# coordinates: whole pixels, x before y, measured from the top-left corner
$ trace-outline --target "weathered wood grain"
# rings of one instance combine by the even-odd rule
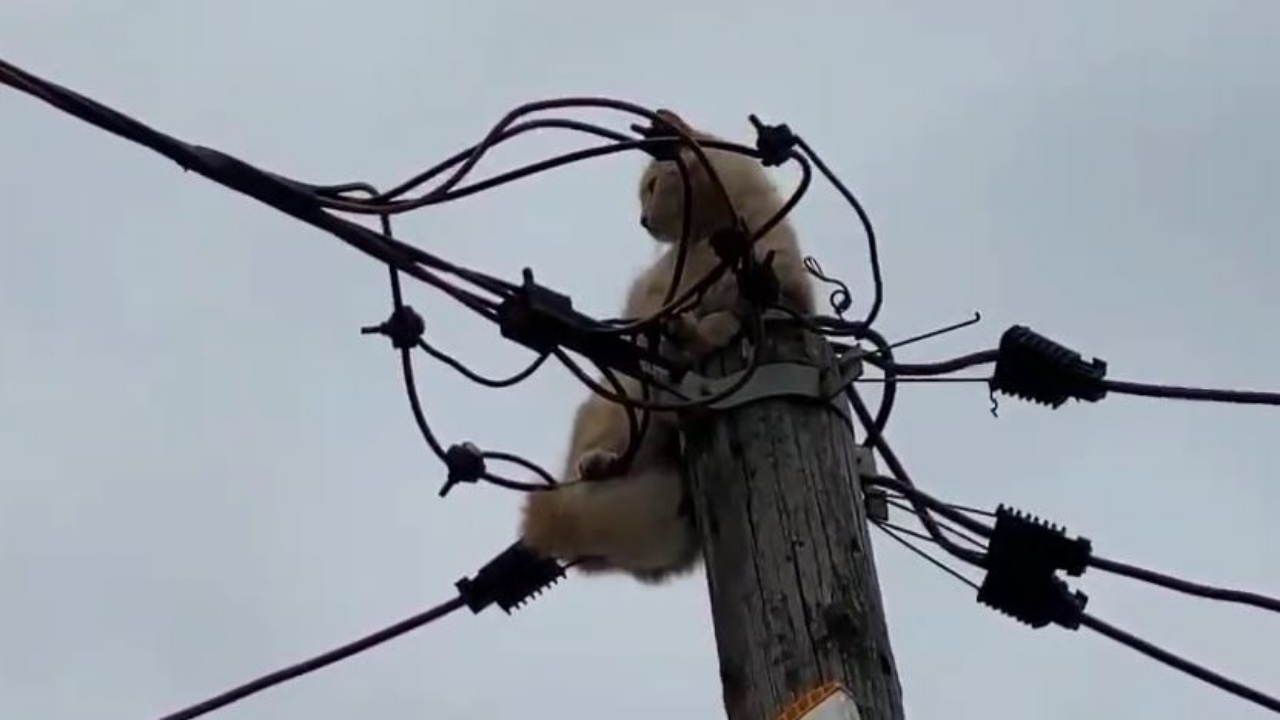
[[[855,439],[851,428],[830,405],[791,399],[767,399],[686,423],[686,473],[704,550],[726,712],[730,720],[771,720],[799,695],[825,681],[841,681],[854,694],[863,720],[902,720],[901,690],[887,633],[881,597],[855,467]],[[825,339],[791,326],[769,327],[763,360],[789,360],[832,366],[832,352]],[[742,351],[734,346],[699,371],[714,378],[745,367]]]

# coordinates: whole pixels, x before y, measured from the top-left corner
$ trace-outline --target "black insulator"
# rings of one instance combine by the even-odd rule
[[[463,578],[455,583],[461,597],[471,611],[476,614],[492,604],[496,604],[507,613],[522,606],[540,594],[565,575],[564,568],[555,560],[537,555],[520,542],[516,542],[494,558],[477,572],[474,578]]]
[[[1080,354],[1046,338],[1025,326],[1016,325],[1011,327],[1002,335],[995,367],[990,383],[992,390],[1028,401],[1056,408],[1070,398],[1095,402],[1106,396],[1104,380],[1107,369],[1106,361],[1096,358],[1086,363]]]

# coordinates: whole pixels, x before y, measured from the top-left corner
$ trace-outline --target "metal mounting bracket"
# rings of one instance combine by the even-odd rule
[[[869,477],[877,475],[878,471],[873,449],[859,446],[855,448],[855,465],[857,489],[861,491],[867,520],[875,522],[887,522],[889,518],[888,494],[882,487],[868,486],[865,480]]]
[[[788,362],[761,363],[741,388],[725,397],[714,400],[706,405],[707,410],[720,411],[771,398],[788,397],[821,401],[830,405],[847,421],[852,421],[850,410],[840,396],[844,388],[861,376],[863,350],[857,349],[840,357],[836,371],[806,363]],[[686,373],[676,389],[690,401],[714,396],[737,384],[747,371],[742,370],[720,378],[707,378],[691,371]]]

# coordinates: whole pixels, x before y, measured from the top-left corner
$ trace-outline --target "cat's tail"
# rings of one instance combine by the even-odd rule
[[[579,561],[578,568],[586,572],[626,571],[642,580],[656,581],[694,566],[699,554],[699,540],[689,518],[682,512],[683,488],[679,468],[672,466],[641,468],[627,474],[606,479],[568,482],[552,490],[530,493],[524,506],[521,528],[524,544],[537,553],[567,561]]]

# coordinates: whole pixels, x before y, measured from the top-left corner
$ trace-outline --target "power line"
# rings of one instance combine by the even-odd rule
[[[1172,399],[1278,405],[1280,393],[1157,385],[1106,379],[1106,362],[1089,360],[1022,325],[1007,329],[998,347],[935,363],[898,363],[893,348],[972,324],[981,317],[892,345],[872,326],[883,304],[884,287],[876,235],[865,209],[815,151],[785,125],[766,125],[751,116],[757,134],[755,147],[719,141],[698,141],[654,110],[610,98],[559,98],[527,103],[504,115],[477,143],[384,192],[365,182],[318,186],[268,172],[222,152],[172,138],[97,102],[0,60],[0,81],[105,131],[148,148],[225,187],[248,196],[330,234],[387,265],[393,303],[389,319],[363,331],[387,336],[399,354],[406,392],[415,421],[429,449],[449,470],[442,496],[456,483],[483,481],[509,489],[535,493],[555,486],[556,478],[535,463],[510,453],[483,450],[466,441],[446,447],[429,426],[414,373],[411,351],[422,351],[479,386],[510,387],[534,375],[550,356],[567,367],[586,387],[628,409],[634,449],[651,412],[703,409],[734,394],[749,383],[760,361],[755,352],[738,381],[711,396],[659,402],[649,396],[652,387],[680,397],[671,379],[684,372],[647,342],[671,316],[692,306],[714,284],[727,278],[738,282],[743,298],[755,303],[746,328],[751,339],[762,337],[761,314],[772,307],[751,298],[749,282],[761,265],[751,252],[722,254],[719,265],[678,294],[682,260],[660,311],[647,317],[596,319],[574,310],[570,298],[536,282],[528,268],[518,284],[458,265],[392,236],[391,216],[448,202],[576,162],[634,150],[677,162],[682,174],[688,170],[674,149],[688,148],[731,208],[734,202],[707,158],[705,148],[745,154],[771,166],[793,161],[801,170],[801,181],[779,211],[758,227],[736,229],[747,248],[784,218],[808,190],[814,166],[854,210],[865,234],[874,293],[863,321],[843,319],[853,300],[846,284],[825,274],[815,259],[805,258],[811,275],[835,287],[829,298],[837,317],[793,317],[801,325],[828,338],[851,337],[872,346],[867,351],[855,346],[847,351],[882,371],[882,392],[873,414],[853,384],[843,389],[867,435],[863,443],[883,457],[891,474],[867,480],[900,494],[926,530],[921,534],[884,522],[881,529],[910,547],[903,535],[929,539],[955,557],[991,573],[1001,565],[1001,512],[994,527],[971,517],[977,510],[943,502],[918,489],[884,436],[900,381],[947,382],[952,372],[994,363],[993,375],[985,380],[992,390],[1057,408],[1068,399],[1098,401],[1108,392]],[[537,360],[507,378],[486,378],[425,340],[423,319],[404,301],[401,274],[433,287],[497,327],[502,336],[535,352]],[[475,581],[459,581],[460,597],[345,646],[258,679],[162,720],[192,718],[348,657],[428,623],[465,605],[474,611],[494,601],[509,611],[512,596],[482,570]],[[497,145],[540,128],[584,133],[607,144],[581,149],[479,180],[465,181],[484,155]],[[1280,601],[1259,594],[1203,585],[1095,556],[1090,565],[1184,593],[1278,611]],[[1220,688],[1275,709],[1270,698],[1168,653],[1082,612],[1073,620]],[[539,112],[602,107],[648,121],[632,135],[566,118],[523,119]],[[525,483],[488,472],[486,461],[512,463],[542,480]],[[539,559],[519,554],[518,544],[494,560],[541,567],[543,578],[561,565],[538,566]],[[380,233],[341,217],[337,213],[379,216]],[[617,373],[636,378],[644,390],[638,398],[623,391]],[[601,382],[587,375],[569,353],[585,358],[600,368]],[[687,192],[681,258],[690,243]],[[955,544],[953,537],[964,539],[972,548]]]
[[[1081,618],[1081,625],[1159,662],[1220,689],[1280,714],[1280,699],[1266,694],[1215,672],[1131,634],[1117,627],[1086,613]]]
[[[1082,606],[1077,609],[1074,620],[1064,624],[1071,629],[1085,627],[1150,658],[1219,689],[1280,714],[1280,699],[1227,677],[1128,632],[1084,611]],[[962,575],[957,571],[893,532],[906,530],[880,521],[877,526],[891,537],[933,565],[970,587],[979,591],[980,597],[990,579],[980,586]],[[922,534],[911,533],[919,539],[937,543],[934,539]]]
[[[535,556],[517,542],[497,555],[471,578],[463,578],[456,583],[457,596],[438,605],[355,640],[292,665],[268,673],[196,704],[162,717],[158,720],[191,720],[232,704],[258,693],[347,659],[434,622],[465,607],[477,613],[495,604],[508,613],[532,599],[563,577],[565,568],[556,562]]]
[[[1274,392],[1166,385],[1114,380],[1105,380],[1104,387],[1111,392],[1145,397],[1236,404],[1247,404],[1280,406],[1280,393]]]
[[[424,626],[466,606],[461,596],[455,598],[353,641],[297,663],[271,672],[191,706],[159,718],[159,720],[191,720],[232,704],[265,690],[295,679],[351,657]]]
[[[1167,588],[1181,593],[1222,602],[1247,605],[1280,613],[1280,598],[1268,596],[1258,593],[1213,586],[1194,582],[1122,562],[1094,556],[1090,562],[1091,566],[1097,569]]]

